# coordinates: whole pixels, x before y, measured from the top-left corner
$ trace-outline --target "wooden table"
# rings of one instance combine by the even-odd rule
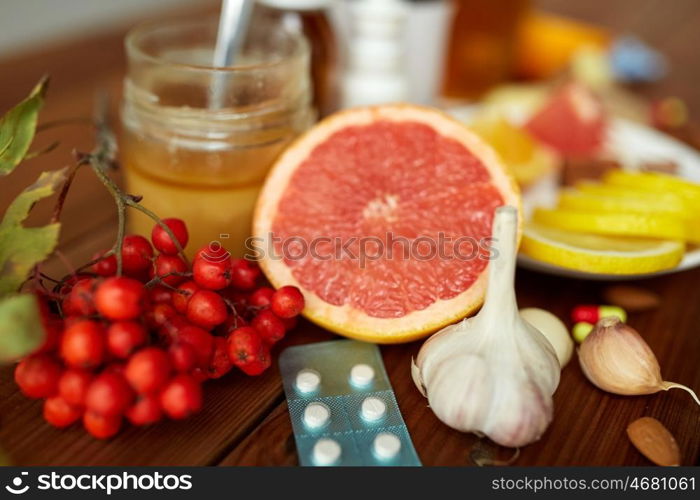
[[[190,465],[294,465],[298,461],[278,371],[275,366],[261,377],[249,378],[237,373],[206,384],[205,410],[184,422],[165,422],[148,429],[127,428],[108,443],[94,440],[77,426],[60,432],[41,421],[41,403],[24,398],[14,386],[11,367],[0,368],[0,444],[16,464]],[[587,383],[575,359],[563,370],[561,384],[555,395],[555,416],[552,424],[540,441],[523,449],[516,465],[644,465],[648,462],[629,443],[624,431],[630,421],[646,415],[660,419],[677,438],[685,465],[697,464],[700,456],[700,410],[682,390],[643,397],[620,397],[603,393]],[[90,115],[95,89],[106,88],[118,95],[124,69],[122,45],[123,30],[0,63],[0,110],[4,110],[21,98],[43,73],[52,74],[52,86],[41,121]],[[621,31],[633,30],[667,52],[673,65],[669,79],[647,91],[661,95],[672,93],[685,98],[694,110],[700,111],[699,75],[694,55],[700,36],[695,28],[700,18],[700,5],[692,0],[592,1],[547,0],[540,3],[558,12],[575,14]],[[640,330],[659,358],[665,378],[700,389],[700,269],[640,283],[664,297],[659,310],[631,316],[629,323]],[[419,455],[425,465],[471,465],[470,453],[478,440],[473,436],[459,433],[439,423],[410,379],[410,358],[416,354],[421,343],[382,347],[384,360],[401,409]],[[77,181],[65,207],[61,240],[61,254],[49,263],[48,270],[58,275],[112,244],[115,231],[115,215],[111,199],[89,173],[82,174]],[[519,271],[517,290],[521,306],[543,306],[565,319],[573,305],[598,301],[602,285]],[[71,125],[40,134],[37,146],[58,139],[62,144],[54,154],[28,162],[9,177],[1,180],[0,209],[4,210],[10,200],[42,170],[61,167],[69,162],[71,148],[89,149],[93,143],[88,128]],[[293,344],[332,339],[332,334],[303,322],[281,347]],[[477,445],[482,451],[505,460],[511,452],[482,441]],[[32,220],[47,220],[51,203],[39,203]]]

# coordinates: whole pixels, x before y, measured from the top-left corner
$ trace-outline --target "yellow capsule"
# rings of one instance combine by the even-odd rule
[[[603,305],[599,307],[599,319],[606,317],[617,317],[621,322],[625,323],[627,319],[627,314],[625,310],[617,306]]]
[[[594,326],[593,324],[586,322],[580,322],[575,324],[572,330],[573,337],[577,343],[582,343],[589,334],[593,330]]]

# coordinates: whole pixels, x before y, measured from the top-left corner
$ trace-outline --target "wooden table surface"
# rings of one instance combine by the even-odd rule
[[[235,373],[205,385],[205,410],[184,422],[164,422],[146,430],[128,427],[109,442],[95,441],[77,426],[60,432],[41,421],[41,403],[23,397],[13,384],[11,367],[0,368],[0,445],[18,465],[297,465],[295,447],[277,366],[263,375],[251,378]],[[643,416],[652,416],[662,421],[677,438],[685,465],[697,464],[700,456],[700,410],[685,392],[675,391],[642,397],[622,397],[603,393],[587,383],[575,359],[563,370],[561,383],[555,395],[555,414],[553,423],[539,442],[522,449],[516,465],[645,465],[649,463],[629,444],[624,431],[629,422]],[[52,75],[52,85],[41,121],[90,115],[95,91],[106,87],[118,97],[124,72],[121,30],[0,63],[0,110],[4,110],[20,99],[44,72]],[[628,0],[588,1],[548,0],[539,3],[558,12],[576,15],[618,31],[638,33],[667,53],[673,67],[666,81],[644,91],[654,95],[676,94],[687,100],[695,111],[700,113],[700,67],[696,63],[695,49],[700,43],[700,4],[693,0]],[[700,389],[700,269],[639,282],[663,297],[662,306],[654,311],[631,315],[629,322],[641,332],[660,360],[664,378]],[[410,360],[420,348],[420,343],[381,347],[385,365],[418,454],[425,465],[470,465],[472,451],[477,448],[487,455],[507,459],[512,452],[450,429],[437,420],[410,379]],[[75,184],[64,211],[60,256],[53,258],[46,269],[59,275],[89,258],[96,251],[110,247],[115,237],[115,214],[111,198],[86,171]],[[575,304],[598,302],[603,284],[552,277],[519,270],[516,287],[521,307],[543,306],[564,319]],[[88,128],[75,125],[40,133],[36,146],[60,140],[62,145],[53,154],[26,163],[9,177],[0,180],[0,210],[43,170],[69,164],[71,148],[89,149],[93,141]],[[289,345],[331,339],[335,336],[303,321],[276,352]],[[50,203],[39,203],[32,220],[46,220],[51,208]]]

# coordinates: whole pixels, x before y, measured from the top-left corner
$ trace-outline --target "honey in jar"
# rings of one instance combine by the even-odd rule
[[[252,214],[256,198],[269,168],[290,141],[312,124],[315,115],[311,107],[308,45],[302,36],[279,25],[253,24],[233,66],[224,68],[211,67],[216,36],[216,20],[149,25],[138,28],[127,36],[128,72],[126,77],[122,113],[123,129],[120,146],[127,192],[143,197],[142,204],[161,217],[179,217],[187,223],[190,235],[188,254],[217,240],[235,255],[242,256],[251,228]],[[149,235],[154,222],[143,214],[132,210],[128,220],[130,232]],[[217,86],[220,93],[214,104],[212,95]]]

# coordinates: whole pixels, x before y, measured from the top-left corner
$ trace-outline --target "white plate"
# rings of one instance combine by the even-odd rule
[[[613,118],[608,128],[606,142],[608,150],[618,157],[625,168],[632,169],[643,162],[669,160],[678,164],[678,176],[700,183],[700,153],[686,145],[660,132],[640,124],[620,118]],[[684,257],[677,267],[660,272],[644,274],[617,275],[582,272],[545,263],[523,255],[518,255],[518,262],[521,267],[550,274],[589,280],[629,280],[656,276],[673,273],[700,266],[700,248],[693,248],[685,253]],[[546,182],[532,190],[535,196],[525,195],[524,200],[525,210],[528,214],[534,204],[550,204],[552,199],[556,198],[556,185]],[[450,110],[451,114],[460,120],[468,123],[473,117],[479,106],[466,106]]]

